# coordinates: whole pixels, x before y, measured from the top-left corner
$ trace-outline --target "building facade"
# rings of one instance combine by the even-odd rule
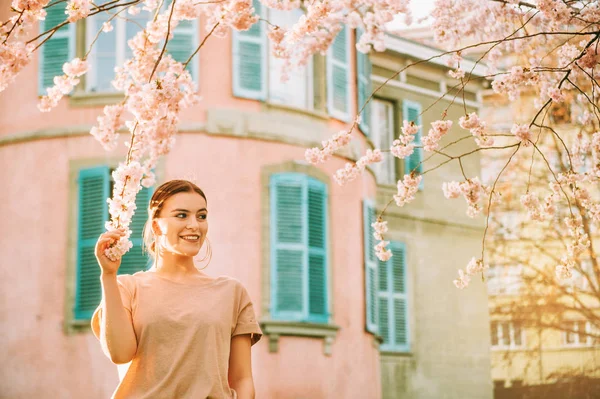
[[[203,99],[197,107],[183,111],[175,148],[157,166],[158,183],[175,177],[194,180],[207,195],[212,261],[205,271],[212,276],[229,275],[241,281],[251,296],[264,336],[251,352],[257,398],[491,398],[487,293],[483,283],[460,292],[451,284],[457,272],[479,249],[483,223],[464,218],[464,209],[442,198],[441,182],[461,179],[459,165],[451,163],[426,174],[415,202],[402,208],[387,206],[390,247],[395,255],[386,263],[376,260],[370,224],[396,193],[395,181],[411,169],[428,167],[421,152],[403,162],[386,153],[384,161],[341,188],[331,177],[348,162],[354,162],[369,148],[390,146],[404,119],[412,119],[425,129],[445,111],[455,121],[462,113],[463,104],[453,104],[444,64],[425,62],[394,78],[378,91],[352,142],[325,164],[314,166],[304,160],[305,150],[348,128],[365,99],[390,73],[437,50],[389,35],[387,52],[368,56],[355,52],[356,31],[344,27],[326,56],[318,55],[284,84],[279,79],[282,65],[269,54],[264,23],[249,30],[209,40],[189,65]],[[99,270],[92,251],[108,217],[105,200],[111,193],[111,171],[126,158],[126,146],[107,153],[89,133],[104,105],[118,103],[124,97],[110,86],[112,69],[129,56],[125,41],[135,33],[131,24],[116,23],[113,31],[101,35],[89,57],[93,70],[50,114],[37,111],[39,97],[70,56],[83,56],[103,21],[98,17],[66,26],[48,41],[15,83],[0,94],[0,179],[3,183],[2,231],[3,357],[2,396],[14,398],[106,398],[119,382],[115,365],[106,358],[90,329],[89,318],[100,300]],[[148,260],[141,250],[141,232],[151,188],[138,195],[138,211],[133,222],[134,248],[123,258],[122,274],[146,269]],[[206,34],[201,21],[178,26],[170,51],[177,60],[186,60]],[[479,86],[469,85],[465,107],[471,111],[480,108]],[[287,15],[262,9],[257,1],[254,7],[273,23],[292,23]],[[469,174],[480,174],[477,154],[463,163]],[[65,18],[58,6],[45,20],[48,27]],[[469,146],[461,143],[450,151],[464,152]],[[446,140],[458,137],[454,128]],[[143,24],[143,13],[135,17]]]
[[[548,161],[548,165],[539,158],[531,167],[531,152],[525,154],[526,160],[518,159],[512,164],[533,170],[531,179],[526,170],[498,185],[503,198],[492,213],[492,221],[496,226],[491,229],[490,244],[491,252],[488,285],[491,326],[492,376],[498,398],[525,393],[551,398],[596,397],[600,385],[600,298],[598,294],[598,276],[593,267],[592,256],[597,258],[600,235],[589,218],[585,221],[593,251],[584,251],[573,269],[573,278],[560,282],[554,272],[558,259],[566,253],[565,242],[566,229],[563,220],[570,213],[566,205],[556,205],[557,211],[553,219],[544,223],[528,221],[527,211],[518,200],[528,187],[536,195],[544,194],[552,178],[548,166],[557,174],[566,171],[569,157],[562,151],[557,152],[553,134],[540,134],[538,144]],[[481,116],[486,120],[491,131],[499,135],[509,133],[513,123],[529,123],[537,111],[534,107],[534,93],[525,91],[517,100],[509,101],[490,91],[484,91],[484,106]],[[550,107],[546,123],[564,139],[564,146],[570,150],[582,128],[577,119],[583,114],[577,102],[567,102]],[[578,168],[580,173],[591,170],[589,157]],[[494,160],[484,160],[484,164],[491,164],[491,169],[497,172],[504,164],[493,164]],[[551,277],[543,280],[537,277],[544,273]],[[574,213],[578,213],[576,202],[572,200]],[[592,195],[598,195],[597,187],[590,190]],[[549,391],[542,391],[544,384]]]

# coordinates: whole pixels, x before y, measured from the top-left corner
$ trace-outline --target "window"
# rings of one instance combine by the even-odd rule
[[[41,46],[39,60],[38,94],[42,95],[46,94],[45,89],[54,86],[53,78],[63,74],[62,68],[63,64],[74,58],[74,44],[75,24],[67,24],[56,31],[52,37]],[[40,34],[56,26],[66,20],[67,17],[65,13],[66,6],[66,2],[54,2],[53,6],[46,9],[47,14],[45,18],[40,24]]]
[[[313,110],[315,106],[315,98],[322,96],[315,84],[315,70],[312,59],[304,68],[292,67],[290,79],[286,82],[281,82],[281,72],[283,61],[273,56],[269,50],[270,44],[267,37],[267,24],[259,22],[246,31],[232,31],[232,75],[233,95],[237,97],[266,101],[306,110]],[[344,121],[350,121],[350,71],[349,67],[350,41],[350,32],[345,26],[340,32],[328,50],[326,67],[327,75],[327,107],[330,115]],[[258,0],[253,0],[253,6],[257,14],[275,24],[288,27],[296,23],[303,13],[301,9],[290,11],[267,10]]]
[[[359,111],[372,93],[372,83],[371,81],[372,65],[368,54],[362,53],[355,48],[356,57],[357,81],[357,112]],[[362,132],[366,135],[370,135],[371,111],[373,106],[372,99],[365,107],[361,115],[361,121],[359,125]],[[355,32],[356,43],[358,43],[364,31],[362,28],[357,28]]]
[[[502,348],[504,349],[524,347],[524,332],[519,322],[503,321],[491,321],[491,344],[493,348]]]
[[[591,288],[590,283],[597,287],[597,279],[594,272],[593,265],[591,259],[581,260],[577,267],[572,269],[573,279],[565,281],[566,286],[567,285],[570,292],[574,290],[582,292],[592,292]],[[577,269],[581,267],[581,270]]]
[[[487,281],[488,293],[491,295],[500,295],[505,294],[509,295],[514,294],[518,294],[522,286],[522,266],[510,266],[496,265],[491,267],[487,271]]]
[[[313,178],[297,173],[282,173],[272,175],[270,179],[271,196],[271,315],[273,320],[280,320],[325,323],[329,322],[327,272],[328,268],[327,249],[327,185]]]
[[[350,70],[349,66],[350,44],[350,31],[345,24],[336,37],[328,50],[327,61],[327,100],[329,114],[336,118],[346,122],[350,122]]]
[[[404,244],[392,241],[389,246],[393,256],[388,261],[384,262],[377,260],[378,266],[378,295],[377,295],[379,311],[379,332],[383,339],[381,350],[405,352],[409,350],[408,312],[407,299],[406,253]]]
[[[598,344],[598,332],[589,321],[568,321],[563,324],[562,339],[564,346],[593,346]]]
[[[421,117],[421,105],[415,102],[404,100],[403,103],[403,120],[413,122],[421,127],[415,136],[414,144],[417,146],[422,146],[421,140],[422,136],[423,125]],[[409,157],[405,158],[405,174],[408,174],[414,171],[419,174],[423,172],[423,166],[421,163],[423,159],[423,148],[415,148],[414,152]],[[421,182],[419,189],[423,189],[423,185],[424,179]]]
[[[74,320],[89,320],[101,300],[100,268],[95,257],[94,250],[97,239],[105,230],[105,223],[109,218],[108,205],[106,201],[112,191],[112,180],[110,176],[111,171],[107,165],[80,170],[78,181],[78,203],[76,285],[74,313]],[[137,211],[134,216],[130,228],[132,232],[131,240],[134,246],[123,257],[118,274],[132,274],[140,270],[146,270],[150,258],[142,253],[142,231],[147,218],[145,210],[148,205],[151,194],[150,189],[144,188],[138,194],[136,200]]]
[[[134,16],[124,13],[118,14],[126,18],[115,17],[111,22],[113,30],[109,32],[101,32],[89,56],[92,67],[86,76],[86,92],[115,92],[116,90],[111,83],[115,76],[114,67],[123,66],[126,59],[132,58],[132,52],[128,45],[128,41],[134,37],[138,32],[145,28],[146,24],[152,17],[153,13],[142,9],[139,14]],[[198,46],[197,39],[197,21],[186,21],[179,22],[173,32],[173,36],[167,46],[167,52],[177,61],[185,63]],[[111,16],[106,11],[86,18],[86,50],[102,28],[103,23],[109,20]],[[197,75],[196,63],[192,59],[187,67],[194,79]],[[101,0],[98,5],[106,3],[111,0]],[[168,7],[167,1],[163,7]]]
[[[508,240],[514,240],[518,238],[519,227],[521,218],[520,212],[512,210],[497,213],[497,217],[499,224],[498,229],[498,233],[503,239]]]
[[[377,266],[377,259],[374,248],[375,244],[375,239],[373,235],[374,230],[371,226],[376,220],[376,211],[372,200],[365,199],[363,202],[363,227],[365,267],[365,278],[366,330],[375,334],[379,334],[379,309],[377,305],[377,289],[378,285]]]
[[[269,66],[269,86],[268,90],[269,98],[271,102],[309,110],[313,109],[314,98],[313,91],[313,68],[312,59],[308,62],[306,66],[301,67],[294,65],[290,68],[285,68],[285,64],[283,60],[274,56],[269,48],[268,64]],[[301,9],[296,9],[291,11],[269,10],[269,20],[272,24],[287,28],[292,27],[304,13]],[[284,82],[281,81],[282,71],[285,71],[289,74],[289,79]]]
[[[383,340],[380,349],[384,351],[397,352],[406,352],[410,350],[407,284],[406,249],[403,243],[391,241],[388,248],[392,251],[392,257],[386,262],[380,261],[376,256],[374,247],[375,241],[371,224],[376,221],[376,211],[371,200],[365,199],[363,203],[363,214],[364,220],[363,224],[365,263],[366,327],[367,331],[380,335]]]
[[[391,146],[395,136],[394,109],[394,103],[390,101],[379,99],[374,99],[373,104],[372,137],[373,145],[377,148],[385,150],[389,150]],[[395,157],[390,153],[386,153],[383,161],[374,165],[378,183],[383,184],[392,185],[396,184],[395,161]]]

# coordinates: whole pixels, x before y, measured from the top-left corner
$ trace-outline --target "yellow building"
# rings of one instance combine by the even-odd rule
[[[487,240],[490,251],[487,286],[489,294],[492,374],[496,398],[514,397],[527,391],[535,397],[591,397],[592,392],[600,393],[600,295],[598,284],[598,270],[594,270],[594,257],[597,263],[600,241],[597,228],[588,221],[585,226],[595,250],[585,251],[573,272],[573,278],[559,283],[555,275],[555,269],[566,250],[564,244],[566,229],[563,220],[569,211],[565,205],[557,205],[558,212],[553,219],[542,223],[529,221],[526,210],[520,203],[520,197],[529,189],[540,196],[549,191],[548,183],[551,176],[547,165],[538,154],[531,167],[531,150],[519,149],[523,156],[513,160],[499,186],[503,199],[491,209],[491,234]],[[537,111],[533,106],[533,96],[527,93],[512,103],[490,91],[484,93],[483,119],[487,121],[489,130],[494,133],[509,134],[513,123],[529,123]],[[582,111],[575,105],[563,104],[550,109],[548,121],[565,141],[569,151],[581,127],[576,122]],[[565,166],[566,156],[561,159],[556,153],[556,135],[541,133],[538,146],[544,150],[549,164],[556,174]],[[489,179],[494,179],[506,162],[489,157],[483,160]],[[585,159],[580,172],[590,165]],[[528,171],[530,166],[532,171],[531,180]],[[597,199],[598,191],[593,194]]]

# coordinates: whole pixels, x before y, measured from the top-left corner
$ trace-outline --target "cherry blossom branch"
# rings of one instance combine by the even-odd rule
[[[511,155],[506,163],[496,178],[492,187],[491,191],[489,195],[488,208],[485,226],[482,242],[482,246],[481,259],[484,260],[485,244],[485,240],[489,226],[489,216],[491,212],[491,208],[492,200],[495,190],[495,188],[502,174],[507,167],[510,163],[512,159],[519,150],[522,143],[517,143],[515,151]],[[484,281],[484,276],[483,271],[481,275],[482,277],[482,281]]]
[[[165,52],[167,45],[169,41],[169,37],[171,30],[171,20],[175,7],[175,5],[177,0],[173,0],[171,6],[170,5],[171,8],[169,16],[167,23],[167,32],[163,46],[160,54],[149,77],[149,82],[151,81],[154,74]]]
[[[187,61],[183,64],[184,69],[192,59],[198,52],[203,46],[208,38],[212,35],[216,28],[219,26],[220,22],[217,22],[213,27],[210,32],[206,35],[200,44],[190,56]]]

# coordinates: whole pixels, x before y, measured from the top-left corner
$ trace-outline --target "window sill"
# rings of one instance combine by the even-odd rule
[[[72,320],[64,323],[64,331],[66,335],[71,335],[80,333],[84,333],[91,332],[91,320]]]
[[[529,350],[526,346],[522,345],[520,346],[491,346],[491,350],[495,352],[503,352],[507,351],[514,352],[523,351],[527,351]]]
[[[302,337],[323,338],[323,350],[325,355],[328,356],[332,355],[331,347],[334,340],[340,327],[332,324],[323,324],[302,322],[288,321],[264,320],[259,323],[264,335],[269,337],[269,353],[277,353],[279,348],[279,340],[280,336],[291,336]]]
[[[92,93],[90,92],[78,91],[80,92],[74,92],[70,97],[69,104],[74,107],[92,107],[110,105],[116,104],[120,102],[125,98],[123,93],[119,92]]]
[[[273,110],[299,114],[312,117],[318,119],[324,120],[328,120],[331,118],[327,113],[320,110],[310,109],[304,109],[286,105],[277,103],[274,103],[267,100],[264,104],[264,108],[267,110]]]
[[[409,351],[405,352],[401,352],[391,351],[382,350],[381,352],[380,350],[380,356],[381,354],[382,358],[392,359],[409,358],[413,356],[413,353]]]

